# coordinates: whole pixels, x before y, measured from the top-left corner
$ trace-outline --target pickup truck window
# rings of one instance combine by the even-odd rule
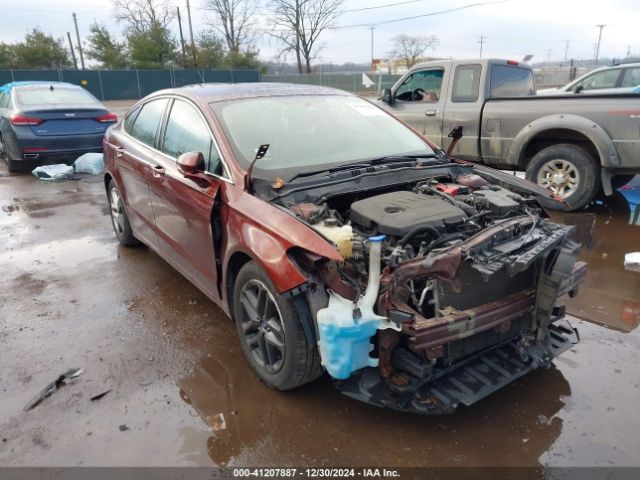
[[[430,70],[418,71],[407,77],[397,90],[395,94],[396,99],[406,101],[421,101],[434,103],[439,101],[442,86],[444,71],[441,69],[434,69]]]
[[[625,73],[624,78],[621,85],[622,88],[636,87],[636,86],[640,85],[640,66],[635,68],[629,68],[625,69]]]
[[[502,65],[493,65],[491,70],[490,83],[490,97],[518,97],[535,95],[534,77],[532,70],[512,66]]]
[[[476,102],[479,96],[479,89],[481,70],[481,65],[477,64],[473,65],[460,65],[456,67],[451,98],[452,102]]]
[[[575,91],[577,87],[582,87],[582,91],[615,88],[621,69],[617,69],[613,69],[597,72],[585,78],[572,87],[570,91]]]

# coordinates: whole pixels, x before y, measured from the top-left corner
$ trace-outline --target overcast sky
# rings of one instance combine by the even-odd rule
[[[434,56],[461,58],[479,56],[479,36],[485,36],[483,56],[491,56],[520,59],[527,54],[534,54],[534,61],[545,61],[550,51],[550,60],[563,60],[567,39],[569,43],[568,57],[592,59],[598,36],[597,24],[605,24],[599,57],[625,58],[629,46],[633,55],[640,55],[640,0],[508,0],[501,2],[486,0],[345,0],[343,10],[362,9],[405,2],[401,5],[342,13],[337,22],[337,26],[373,24],[401,18],[428,14],[476,3],[481,5],[458,11],[408,20],[376,25],[374,35],[374,57],[384,57],[391,48],[390,38],[400,33],[420,35],[436,35],[440,41],[439,47],[433,52]],[[122,32],[122,26],[113,19],[111,1],[104,0],[0,0],[0,41],[9,42],[20,40],[26,31],[35,26],[66,39],[66,31],[73,33],[72,12],[77,12],[81,36],[85,37],[93,20],[104,23],[115,33]],[[323,45],[319,59],[328,62],[368,62],[371,55],[371,32],[366,26],[347,28],[341,28],[326,32],[321,39]],[[280,46],[264,32],[269,28],[266,6],[258,9],[262,30],[257,43],[262,60],[272,60]],[[191,0],[193,23],[196,32],[205,28],[209,13],[203,9],[207,0]],[[186,35],[186,0],[169,0],[170,4],[180,7],[183,15],[183,26]],[[173,22],[173,31],[178,32],[177,22]]]

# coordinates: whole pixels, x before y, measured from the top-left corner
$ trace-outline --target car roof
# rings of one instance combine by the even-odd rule
[[[179,88],[162,90],[155,92],[151,96],[166,94],[175,94],[187,96],[199,101],[208,103],[213,102],[251,98],[279,96],[326,95],[355,96],[345,91],[327,87],[297,84],[260,82],[248,82],[246,83],[210,83],[190,85]]]
[[[4,92],[7,93],[16,88],[17,88],[48,85],[56,87],[62,87],[67,88],[71,87],[76,88],[82,88],[78,86],[70,83],[64,82],[33,81],[14,81],[0,86],[0,92]]]

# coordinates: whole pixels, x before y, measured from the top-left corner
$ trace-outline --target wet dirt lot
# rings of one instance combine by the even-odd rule
[[[9,175],[2,163],[0,175],[0,465],[144,465],[149,466],[178,465],[455,466],[510,466],[639,465],[640,423],[637,408],[640,397],[640,273],[623,270],[623,253],[640,249],[640,221],[634,217],[640,198],[640,182],[586,213],[557,216],[579,226],[579,238],[587,246],[582,257],[590,263],[589,277],[580,296],[568,302],[569,311],[587,320],[571,319],[580,331],[583,341],[557,360],[553,369],[535,372],[475,405],[447,417],[422,417],[378,409],[342,396],[326,377],[293,392],[279,393],[258,382],[244,359],[231,320],[153,252],[144,248],[126,249],[116,243],[108,217],[103,185],[98,177],[54,183],[41,182],[27,174]],[[75,383],[65,386],[27,413],[22,409],[35,394],[69,368],[85,369]],[[108,394],[94,402],[89,398],[108,390]]]

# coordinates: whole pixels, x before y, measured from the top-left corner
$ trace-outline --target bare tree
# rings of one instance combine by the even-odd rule
[[[166,29],[175,16],[175,12],[174,8],[170,6],[168,0],[112,0],[115,11],[114,15],[118,21],[125,22],[131,31],[139,33],[147,32],[153,28],[159,27]]]
[[[215,30],[222,35],[227,45],[228,50],[233,53],[239,53],[242,49],[246,49],[250,48],[255,37],[255,32],[253,28],[253,20],[256,8],[256,0],[207,0],[207,8],[212,11],[215,17],[211,25]]]
[[[280,40],[285,45],[282,53],[295,52],[299,73],[311,73],[311,63],[319,51],[318,39],[323,32],[333,26],[334,21],[339,17],[343,0],[270,0],[269,4],[274,14],[272,35]]]
[[[391,41],[393,44],[393,49],[390,54],[392,57],[404,60],[407,68],[410,68],[417,63],[427,49],[435,50],[435,49],[439,44],[439,40],[435,35],[425,36],[414,36],[403,34],[392,37]]]

